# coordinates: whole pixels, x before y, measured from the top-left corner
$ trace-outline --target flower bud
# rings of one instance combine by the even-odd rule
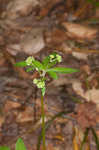
[[[57,61],[60,62],[62,61],[62,57],[61,56],[57,54],[56,57]]]
[[[37,84],[38,83],[38,79],[35,78],[33,81],[34,84]]]
[[[26,63],[28,66],[31,65],[34,60],[35,60],[33,56],[31,56],[26,59]]]
[[[50,59],[50,62],[53,62],[55,57],[54,55],[49,55]]]
[[[41,81],[37,83],[37,87],[40,88],[44,88],[45,86],[45,82],[43,81]]]

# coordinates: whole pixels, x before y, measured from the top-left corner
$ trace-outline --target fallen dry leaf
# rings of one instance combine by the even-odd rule
[[[45,33],[46,39],[45,39],[48,44],[58,44],[59,45],[63,43],[67,38],[65,32],[59,29],[53,29],[55,30],[51,31]],[[61,37],[61,38],[60,39],[60,37]]]
[[[0,128],[1,128],[5,120],[5,117],[0,115]]]
[[[79,150],[79,146],[77,142],[76,137],[74,135],[73,142],[73,149],[75,150]]]
[[[11,19],[15,19],[21,15],[21,16],[25,16],[29,14],[32,10],[33,7],[39,4],[40,3],[36,0],[14,0],[12,1],[8,4],[6,14],[7,18]]]
[[[99,89],[91,88],[93,89],[88,90],[85,94],[86,99],[89,101],[93,101],[97,106],[98,109],[99,107]]]
[[[91,127],[96,126],[96,123],[99,123],[99,112],[96,111],[96,106],[93,102],[89,102],[87,103],[79,104],[76,108],[77,115],[74,116],[74,118],[76,118],[81,127],[84,129],[87,127],[93,126]]]
[[[74,52],[72,52],[72,55],[76,58],[82,60],[80,59],[84,60],[87,60],[87,57],[88,55],[84,53]]]
[[[81,141],[83,141],[84,136],[84,132],[80,129],[82,128],[78,128],[77,126],[74,127],[74,131],[73,144],[74,150],[79,150],[80,149]],[[89,141],[88,137],[87,140],[83,147],[84,150],[90,150]]]
[[[88,101],[90,101],[96,104],[98,110],[99,106],[99,89],[95,89],[95,88],[90,89],[85,92],[84,93],[84,88],[83,90],[81,82],[76,82],[74,81],[72,85],[73,88],[76,93],[86,99],[86,101],[90,102]]]
[[[7,112],[12,109],[18,108],[22,105],[20,103],[8,100],[9,101],[6,101],[4,108],[4,112]]]
[[[68,32],[65,32],[69,35],[68,36],[72,38],[77,38],[78,40],[82,39],[83,41],[85,39],[90,40],[94,38],[95,38],[96,34],[98,31],[95,29],[90,28],[83,25],[71,23],[65,22],[61,24],[67,29],[65,30]]]
[[[96,13],[95,18],[96,16],[98,21],[99,16],[99,8],[96,9]]]
[[[62,0],[53,0],[55,1],[51,0],[50,0],[40,12],[40,16],[42,17],[47,16],[49,12],[53,7],[54,6],[58,4],[56,3],[58,3]]]
[[[57,147],[54,147],[53,144],[49,144],[47,145],[46,146],[47,150],[61,150]],[[40,150],[43,150],[43,146],[41,144]]]
[[[39,52],[43,47],[44,49],[45,44],[43,36],[43,28],[37,27],[38,28],[33,28],[30,32],[26,33],[26,34],[23,39],[22,38],[21,45],[22,51],[29,55],[32,55]]]
[[[17,115],[16,121],[19,123],[23,123],[33,121],[33,108],[28,106],[28,108],[27,106],[23,112],[19,112],[18,117]]]
[[[72,86],[75,92],[79,95],[83,97],[84,97],[84,91],[82,87],[82,85],[80,81],[76,82],[78,81],[74,81],[73,83],[72,81]]]
[[[91,69],[87,64],[82,66],[81,67],[80,69],[86,73],[88,75],[92,74],[91,73]]]

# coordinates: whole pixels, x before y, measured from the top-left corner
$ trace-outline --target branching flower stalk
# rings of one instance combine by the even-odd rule
[[[79,70],[71,68],[58,67],[54,67],[56,64],[61,62],[62,61],[62,57],[56,53],[55,52],[50,55],[44,58],[45,59],[41,62],[37,60],[32,56],[29,57],[24,61],[16,63],[15,66],[20,67],[27,67],[25,66],[29,67],[26,69],[27,72],[36,70],[39,74],[39,78],[35,78],[33,81],[33,85],[34,83],[37,87],[37,88],[41,90],[41,110],[42,126],[42,132],[43,146],[43,150],[46,150],[45,139],[45,120],[44,103],[44,97],[46,89],[46,83],[47,79],[46,75],[48,74],[51,78],[56,79],[58,79],[58,74],[60,73],[64,73],[68,74],[69,73],[78,72]]]

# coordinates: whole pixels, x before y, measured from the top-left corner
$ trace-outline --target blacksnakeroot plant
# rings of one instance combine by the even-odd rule
[[[51,54],[43,59],[43,61],[41,62],[37,60],[32,56],[30,56],[24,61],[16,63],[15,66],[20,67],[27,67],[26,70],[27,72],[36,70],[39,74],[39,78],[34,78],[33,81],[33,85],[34,83],[37,87],[37,88],[41,90],[41,110],[42,126],[42,134],[43,146],[43,150],[46,150],[45,141],[45,121],[44,104],[44,97],[46,90],[46,82],[48,79],[46,75],[48,74],[51,78],[56,79],[58,79],[58,74],[62,73],[67,74],[77,72],[80,70],[76,69],[60,67],[54,67],[56,64],[61,62],[62,61],[62,57],[58,54],[55,52]]]
[[[42,113],[41,111],[42,125],[42,132],[43,146],[43,150],[45,150],[46,149],[45,144],[45,129],[49,127],[47,126],[45,126],[45,121],[44,104],[44,97],[46,89],[46,82],[48,78],[47,78],[46,74],[48,74],[51,78],[56,79],[58,79],[58,74],[60,73],[64,73],[68,74],[69,73],[77,72],[80,70],[70,68],[56,67],[54,67],[56,64],[61,62],[62,60],[61,56],[56,53],[52,53],[52,54],[48,56],[41,62],[40,63],[37,59],[36,61],[33,56],[28,57],[25,61],[19,62],[15,64],[15,66],[20,67],[29,67],[25,69],[28,72],[34,70],[36,70],[39,74],[39,78],[35,78],[33,81],[33,82],[37,87],[37,88],[41,89],[41,107]],[[96,149],[99,150],[99,139],[94,129],[90,127],[91,128],[87,128],[85,132],[84,137],[82,141],[80,146],[80,150],[82,150],[84,145],[87,141],[88,134],[91,129],[96,145]],[[19,138],[16,143],[16,147],[15,150],[26,150],[26,148],[22,139],[20,138]],[[57,117],[62,115],[65,112],[60,112],[59,114],[53,117],[53,119],[49,120],[49,124]],[[10,150],[10,148],[6,146],[0,146],[0,150]],[[69,113],[68,111],[67,113]],[[40,144],[39,142],[38,144]],[[41,136],[40,137],[41,139]],[[39,145],[38,146],[39,148]]]

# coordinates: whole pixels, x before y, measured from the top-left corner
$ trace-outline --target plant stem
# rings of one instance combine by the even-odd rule
[[[43,146],[43,150],[46,150],[45,141],[45,119],[44,106],[44,99],[42,98],[44,98],[42,94],[41,96],[41,111],[42,125],[42,132]]]

